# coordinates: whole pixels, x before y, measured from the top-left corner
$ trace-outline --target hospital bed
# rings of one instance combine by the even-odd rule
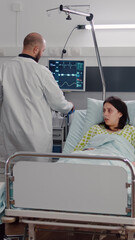
[[[31,240],[35,239],[35,225],[54,227],[62,227],[68,230],[72,228],[77,231],[84,231],[91,232],[94,240],[95,233],[98,233],[98,239],[106,239],[107,236],[116,236],[120,239],[134,239],[135,225],[135,171],[131,162],[126,158],[115,156],[98,155],[76,154],[71,153],[77,143],[89,128],[89,127],[102,121],[102,101],[93,99],[88,99],[88,105],[87,110],[79,110],[74,113],[74,116],[63,152],[62,154],[49,154],[25,152],[19,152],[9,157],[6,163],[5,173],[6,175],[6,201],[5,218],[19,218],[19,222],[24,223],[28,225],[28,235]],[[128,101],[127,103],[131,124],[134,125],[135,101]],[[78,163],[74,163],[74,159],[92,160],[96,160],[96,164],[91,165],[83,162]],[[109,160],[120,162],[121,164],[113,166],[98,164]],[[51,162],[44,162],[45,157],[50,158]],[[72,163],[65,162],[65,159],[73,159]],[[37,163],[36,157],[42,158]],[[129,171],[131,177],[129,181]]]

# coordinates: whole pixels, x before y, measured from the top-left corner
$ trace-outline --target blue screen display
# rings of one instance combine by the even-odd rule
[[[76,91],[84,91],[85,89],[85,82],[84,80],[85,76],[85,72],[84,61],[82,60],[62,60],[64,59],[57,60],[51,59],[53,60],[49,60],[49,69],[52,73],[59,86],[62,90]]]

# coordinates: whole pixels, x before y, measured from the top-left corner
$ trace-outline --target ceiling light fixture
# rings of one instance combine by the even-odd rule
[[[135,29],[135,24],[112,24],[98,25],[95,24],[94,27],[95,29],[100,30],[100,29],[103,30],[108,30],[111,29],[109,30],[113,29],[115,30],[116,29]],[[85,29],[91,29],[91,25],[85,25]]]

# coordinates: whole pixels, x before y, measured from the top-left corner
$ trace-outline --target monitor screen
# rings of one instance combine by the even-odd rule
[[[60,60],[53,59],[49,59],[49,69],[52,73],[60,88],[64,91],[84,91],[85,89],[85,62],[82,60],[72,60],[58,59]]]

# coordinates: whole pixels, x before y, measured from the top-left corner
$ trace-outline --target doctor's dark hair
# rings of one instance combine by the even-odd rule
[[[122,113],[122,115],[119,121],[119,123],[117,127],[117,129],[123,129],[126,124],[129,123],[129,118],[127,106],[121,99],[115,96],[110,96],[112,97],[108,97],[105,101],[104,100],[103,107],[105,103],[109,103],[113,105],[118,111]],[[110,128],[109,127],[104,123],[106,128]]]

